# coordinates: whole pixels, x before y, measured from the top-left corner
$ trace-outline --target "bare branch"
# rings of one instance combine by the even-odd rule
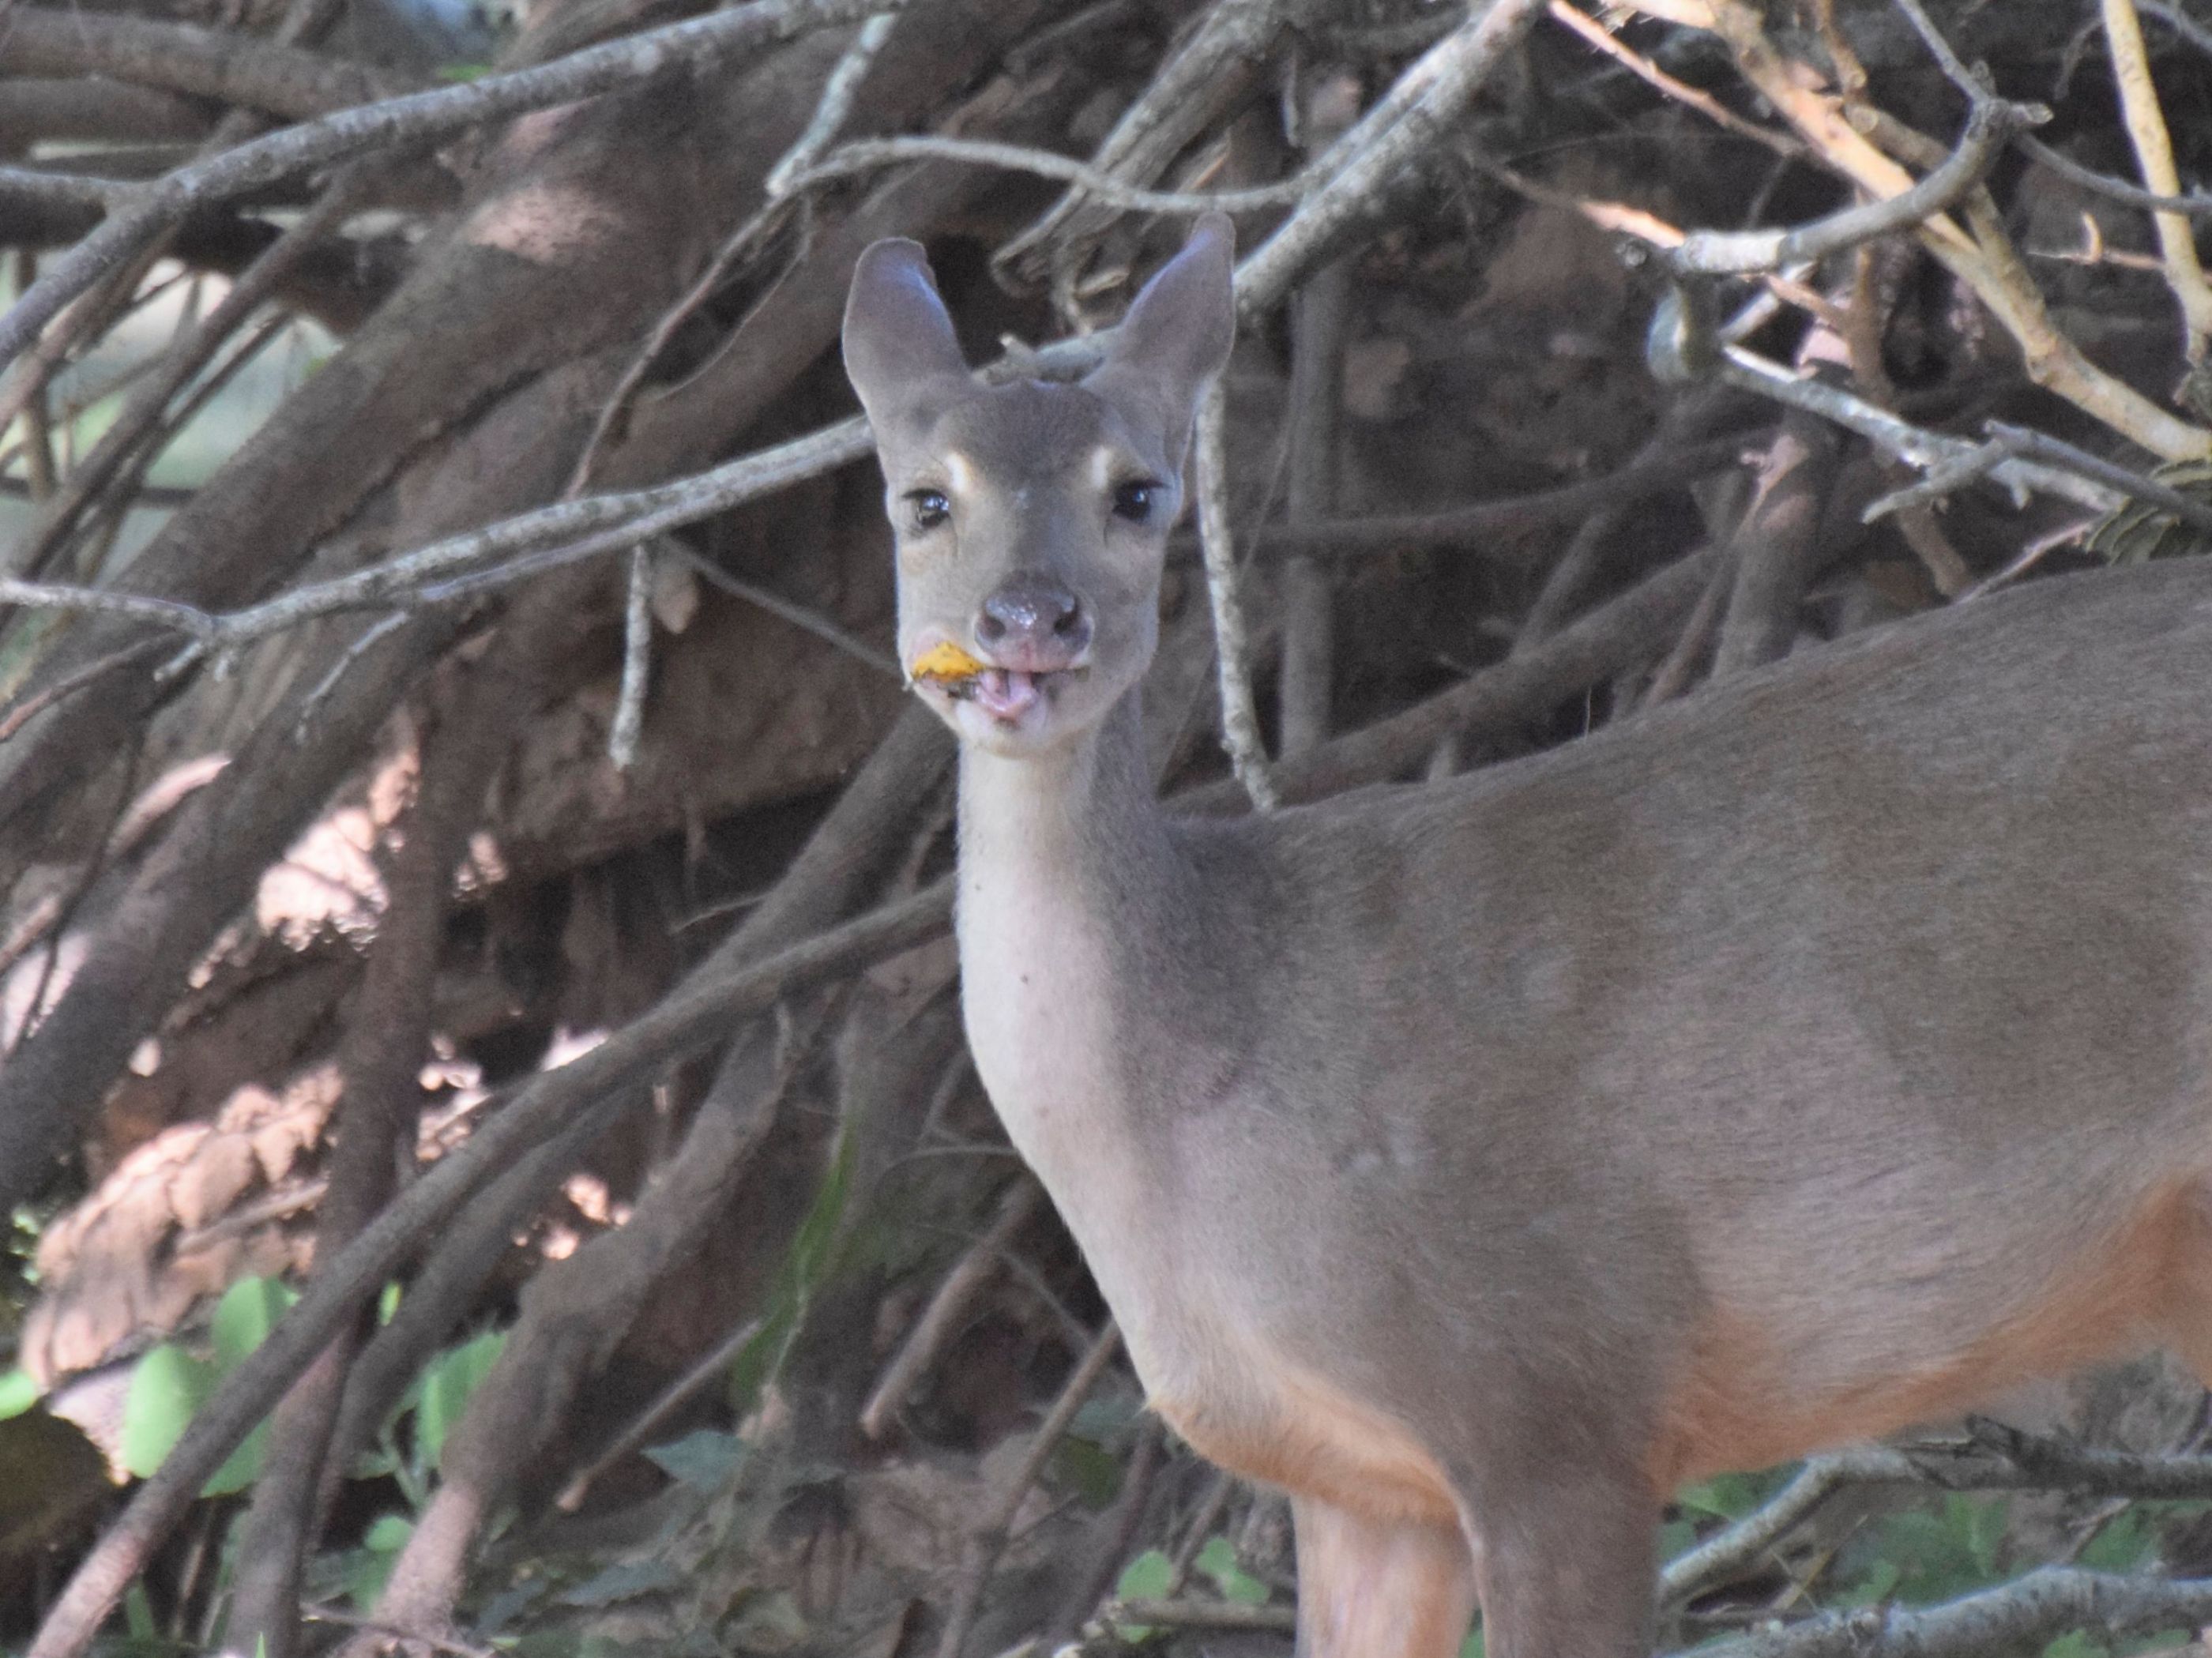
[[[1910,189],[1792,228],[1739,232],[1692,231],[1666,256],[1671,267],[1683,276],[1708,276],[1774,270],[1789,264],[1817,260],[1866,241],[1905,231],[1949,209],[1978,184],[2015,131],[2050,118],[2048,110],[1985,99],[1976,104],[1955,151]]]
[[[1769,129],[1736,115],[1711,95],[1669,74],[1648,58],[1629,48],[1603,25],[1564,0],[1547,0],[1547,15],[1594,47],[1611,57],[1669,98],[1694,109],[1725,130],[1755,142],[1785,157],[1795,159],[1805,155],[1805,145],[1787,133]]]
[[[618,771],[627,772],[635,764],[641,732],[650,673],[653,623],[652,601],[654,560],[650,548],[640,544],[629,555],[624,610],[624,647],[617,708],[611,726],[607,749],[609,758]]]
[[[359,1295],[381,1281],[419,1238],[492,1174],[608,1092],[659,1069],[726,1030],[731,1022],[940,934],[949,922],[951,891],[946,881],[726,976],[694,978],[606,1042],[522,1086],[503,1108],[487,1115],[466,1145],[434,1166],[330,1263],[260,1347],[228,1376],[154,1475],[146,1480],[72,1576],[29,1649],[29,1658],[76,1658],[205,1481],[352,1313]]]
[[[2152,191],[2168,197],[2180,193],[2170,136],[2150,69],[2134,0],[2101,0],[2101,17],[2126,129],[2145,185]],[[2196,248],[2192,229],[2185,215],[2161,210],[2154,212],[2153,223],[2159,239],[2166,277],[2184,321],[2185,356],[2192,363],[2201,363],[2212,343],[2212,292]]]
[[[1024,1460],[969,1542],[969,1554],[959,1578],[938,1647],[938,1658],[959,1658],[990,1571],[1005,1544],[1021,1503],[1093,1387],[1121,1348],[1121,1333],[1109,1317],[1070,1376],[1054,1405],[1036,1432]]]
[[[416,89],[402,78],[363,64],[234,30],[219,30],[112,13],[20,4],[9,9],[0,24],[0,74],[38,76],[92,75],[252,108],[292,120],[307,119]]]
[[[12,363],[68,302],[141,249],[186,212],[368,151],[432,142],[486,123],[684,72],[702,70],[799,33],[896,9],[902,0],[750,0],[748,3],[579,51],[550,64],[349,108],[223,151],[143,188],[90,235],[52,265],[0,319],[0,367]]]
[[[1236,589],[1236,558],[1228,513],[1224,428],[1225,395],[1218,380],[1207,391],[1199,407],[1194,444],[1194,474],[1198,525],[1214,624],[1223,739],[1237,779],[1257,809],[1267,811],[1276,805],[1250,683],[1244,623]]]
[[[1042,1205],[1043,1191],[1025,1172],[1007,1188],[989,1230],[963,1254],[945,1277],[879,1379],[860,1414],[860,1430],[871,1440],[882,1440],[918,1380],[965,1317],[975,1297],[998,1269],[1000,1254]]]
[[[1158,191],[1131,186],[1081,161],[1030,147],[933,135],[853,141],[793,174],[789,187],[795,192],[840,177],[854,176],[908,161],[933,161],[990,167],[1070,181],[1100,203],[1127,210],[1185,216],[1212,211],[1242,213],[1297,203],[1314,193],[1315,185],[1303,178],[1253,188],[1200,192]]]
[[[1283,226],[1242,264],[1237,288],[1240,308],[1248,316],[1268,307],[1353,224],[1373,212],[1396,173],[1457,128],[1467,109],[1498,64],[1542,14],[1546,0],[1497,0],[1482,13],[1447,36],[1413,65],[1380,102],[1315,163],[1313,171],[1327,179]]]
[[[2015,133],[2012,138],[2014,145],[2034,161],[2086,190],[2126,204],[2150,210],[2186,214],[2197,217],[2212,217],[2212,195],[2201,191],[2187,196],[2162,195],[2085,167],[2027,133]]]
[[[2086,1627],[2111,1640],[2193,1628],[2212,1621],[2212,1580],[2170,1580],[2045,1566],[2004,1586],[1923,1610],[1889,1607],[1827,1613],[1787,1627],[1697,1649],[1702,1658],[1978,1658],[1981,1655],[2034,1651],[2067,1631]]]

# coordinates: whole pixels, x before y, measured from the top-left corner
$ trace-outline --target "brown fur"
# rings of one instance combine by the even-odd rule
[[[1302,1658],[1452,1658],[1478,1590],[1491,1658],[1644,1658],[1652,1623],[1655,1519],[1679,1479],[1785,1458],[1982,1402],[2021,1382],[2167,1340],[2212,1376],[2212,561],[2036,584],[1751,673],[1554,752],[1461,779],[1226,822],[1174,819],[1153,801],[1137,713],[1194,406],[1233,335],[1227,226],[1212,222],[1138,299],[1096,374],[1079,385],[975,386],[915,246],[879,244],[856,275],[845,338],[898,525],[901,659],[947,641],[988,659],[982,619],[1046,595],[1056,620],[993,671],[1043,675],[1013,719],[918,686],[962,737],[958,927],[969,1040],[986,1088],[1085,1252],[1159,1411],[1208,1456],[1297,1493]]]

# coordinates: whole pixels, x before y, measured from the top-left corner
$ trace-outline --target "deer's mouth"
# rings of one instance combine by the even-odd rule
[[[1081,670],[1073,669],[1037,671],[987,666],[972,677],[948,689],[955,697],[973,701],[982,711],[1002,722],[1016,723],[1048,701],[1059,686]]]

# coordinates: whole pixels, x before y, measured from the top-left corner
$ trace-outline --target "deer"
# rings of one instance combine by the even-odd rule
[[[1291,1498],[1300,1658],[1448,1658],[1480,1610],[1492,1658],[1644,1658],[1655,1635],[1656,1522],[1681,1482],[1940,1420],[2027,1382],[2163,1345],[2212,1382],[2212,571],[2195,560],[2048,579],[1803,651],[1529,758],[1246,817],[1176,816],[1160,805],[1145,762],[1139,704],[1198,405],[1233,344],[1232,231],[1217,215],[1139,292],[1096,368],[1077,382],[974,380],[921,246],[878,241],[857,263],[842,331],[844,361],[876,442],[893,531],[900,660],[959,742],[956,927],[966,1031],[985,1091],[1083,1251],[1153,1409],[1199,1454]]]

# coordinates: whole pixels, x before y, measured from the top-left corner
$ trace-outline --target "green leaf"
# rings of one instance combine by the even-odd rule
[[[1154,1548],[1138,1555],[1125,1569],[1116,1583],[1115,1597],[1123,1600],[1152,1600],[1166,1595],[1174,1576],[1172,1560],[1163,1552]]]
[[[1169,1556],[1156,1548],[1139,1554],[1124,1569],[1115,1586],[1115,1598],[1121,1600],[1143,1600],[1164,1598],[1174,1579],[1174,1566]],[[1129,1623],[1116,1623],[1115,1632],[1123,1641],[1136,1642],[1145,1641],[1155,1632],[1152,1626]]]
[[[398,1309],[403,1296],[402,1287],[396,1280],[386,1283],[380,1293],[377,1313],[377,1322],[380,1327],[388,1325]]]
[[[2073,1631],[2050,1642],[2042,1650],[2041,1658],[2110,1658],[2109,1649],[2082,1631]]]
[[[204,1486],[202,1495],[210,1497],[229,1495],[247,1489],[258,1475],[264,1462],[270,1424],[264,1418],[234,1449]]]
[[[1054,1473],[1060,1483],[1073,1488],[1080,1498],[1093,1509],[1105,1507],[1118,1494],[1121,1481],[1122,1465],[1120,1460],[1095,1442],[1072,1435],[1063,1439],[1054,1451]]]
[[[503,1331],[487,1331],[471,1340],[439,1354],[424,1370],[415,1424],[416,1456],[422,1467],[437,1467],[452,1426],[459,1420],[471,1396],[499,1357],[506,1337]]]
[[[678,1588],[687,1581],[685,1574],[672,1561],[656,1558],[609,1566],[583,1583],[565,1592],[560,1598],[563,1604],[588,1608],[607,1606],[622,1601]]]
[[[364,1536],[362,1546],[374,1552],[396,1554],[401,1551],[410,1539],[414,1527],[414,1519],[403,1514],[387,1513],[380,1516],[371,1523]]]
[[[2123,1510],[2106,1522],[2081,1550],[2078,1564],[2092,1570],[2115,1572],[2131,1572],[2150,1564],[2159,1551],[2160,1538],[2150,1514],[2142,1506],[2132,1506]]]
[[[210,1331],[216,1375],[226,1376],[261,1345],[283,1314],[297,1298],[295,1293],[276,1278],[256,1277],[242,1279],[232,1284],[219,1301],[213,1316]]]
[[[1889,1515],[1863,1536],[1856,1558],[1873,1557],[1874,1569],[1848,1598],[1851,1604],[1864,1605],[1892,1596],[1911,1604],[1936,1603],[1994,1583],[2002,1576],[2002,1553],[2010,1503],[2004,1498],[1978,1498],[1956,1493],[1947,1495],[1939,1507],[1917,1509]]]
[[[173,1343],[163,1343],[143,1355],[134,1368],[124,1405],[118,1455],[128,1473],[143,1479],[155,1473],[216,1384],[214,1367],[189,1355]]]
[[[841,1130],[820,1186],[782,1260],[757,1332],[733,1357],[728,1376],[728,1400],[740,1418],[752,1409],[762,1388],[777,1370],[799,1327],[814,1291],[831,1266],[853,1175],[855,1137]]]
[[[1237,1559],[1233,1546],[1226,1536],[1218,1534],[1208,1539],[1194,1560],[1194,1569],[1212,1581],[1223,1599],[1240,1604],[1255,1606],[1263,1604],[1270,1598],[1267,1586],[1244,1571]]]
[[[642,1455],[676,1480],[692,1490],[711,1494],[726,1488],[750,1448],[736,1435],[702,1428],[667,1444],[647,1448]]]
[[[0,1422],[23,1413],[35,1406],[40,1396],[39,1387],[26,1371],[18,1367],[0,1372]]]
[[[1729,1521],[1739,1520],[1761,1505],[1798,1471],[1796,1464],[1753,1473],[1727,1473],[1683,1489],[1676,1496],[1677,1506],[1692,1513]]]
[[[124,1606],[126,1629],[133,1641],[154,1643],[160,1639],[160,1631],[143,1579],[131,1581],[125,1593]]]
[[[1477,1625],[1470,1631],[1460,1650],[1459,1658],[1486,1658],[1486,1648],[1483,1631],[1479,1621]]]

